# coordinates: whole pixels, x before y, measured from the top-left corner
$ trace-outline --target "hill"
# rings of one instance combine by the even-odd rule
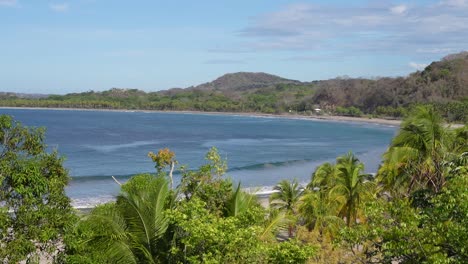
[[[260,72],[252,73],[254,72],[239,72],[237,73],[229,73],[222,76],[211,82],[199,85],[193,88],[195,90],[246,90],[254,88],[258,88],[272,86],[278,84],[300,84],[301,82],[295,80],[291,80],[283,78],[278,76]]]
[[[182,88],[174,88],[167,90],[160,91],[159,94],[171,95],[188,91],[229,91],[229,93],[237,92],[272,86],[279,84],[301,84],[301,81],[287,79],[271,74],[260,72],[238,72],[234,73],[228,73],[210,82],[204,83],[196,86],[192,86],[184,89]]]
[[[34,99],[17,96],[0,97],[0,106],[25,106],[129,109],[166,110],[217,111],[242,112],[284,113],[290,112],[312,114],[315,108],[321,108],[325,113],[341,115],[358,116],[365,114],[384,117],[401,118],[414,104],[433,104],[449,121],[468,121],[468,52],[449,55],[430,64],[422,71],[417,71],[405,77],[372,79],[358,78],[337,78],[323,81],[303,82],[288,79],[265,73],[239,72],[226,74],[210,82],[183,89],[179,88],[149,93],[135,89],[121,89],[115,88],[102,92],[93,91],[63,95],[52,95],[45,98]]]

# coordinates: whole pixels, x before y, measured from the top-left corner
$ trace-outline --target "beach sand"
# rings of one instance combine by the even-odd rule
[[[73,108],[56,108],[22,107],[0,107],[0,109],[17,109],[40,110],[52,110],[75,111],[100,111],[123,112],[133,112],[156,113],[169,113],[192,114],[221,115],[248,116],[256,117],[279,118],[293,119],[306,120],[319,121],[342,122],[370,123],[383,125],[398,126],[401,124],[401,120],[377,118],[355,117],[342,116],[324,115],[304,115],[291,113],[277,114],[270,114],[254,112],[216,112],[194,111],[168,111],[154,110],[110,109],[95,109]]]
[[[320,121],[329,122],[340,122],[361,123],[365,123],[382,125],[399,127],[402,121],[397,119],[386,119],[382,118],[360,117],[340,116],[330,115],[304,115],[292,113],[276,114],[272,114],[253,112],[217,112],[195,111],[176,111],[172,110],[168,111],[156,110],[126,109],[96,109],[74,108],[54,108],[32,107],[6,107],[0,106],[0,109],[16,109],[39,110],[51,110],[74,111],[96,111],[119,112],[132,112],[155,113],[164,113],[187,114],[217,115],[243,116],[273,118],[295,119],[300,120]],[[465,124],[454,123],[450,123],[445,125],[455,128],[463,127]]]

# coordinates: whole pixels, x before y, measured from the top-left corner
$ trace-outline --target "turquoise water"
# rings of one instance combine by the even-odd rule
[[[288,178],[296,178],[302,182],[308,181],[312,172],[316,166],[352,150],[366,165],[366,172],[376,172],[382,154],[396,131],[395,127],[358,123],[335,122],[240,116],[197,114],[95,111],[83,111],[0,109],[0,114],[10,114],[25,125],[47,127],[46,142],[51,149],[55,149],[66,158],[65,165],[69,170],[72,180],[67,191],[76,206],[84,207],[109,200],[118,192],[118,187],[109,176],[116,176],[124,181],[132,174],[143,172],[154,172],[154,165],[147,156],[147,152],[167,147],[174,151],[180,164],[192,169],[204,164],[204,155],[213,145],[218,148],[222,156],[228,159],[229,170],[228,175],[235,181],[240,181],[244,187],[264,186],[262,190],[267,190],[281,179]]]

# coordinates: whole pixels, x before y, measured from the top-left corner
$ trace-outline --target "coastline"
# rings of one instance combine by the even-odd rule
[[[279,118],[299,120],[334,122],[340,122],[363,123],[392,126],[400,126],[401,120],[377,118],[355,117],[327,115],[311,115],[289,114],[288,113],[282,114],[272,114],[253,112],[216,112],[194,111],[183,111],[171,110],[167,111],[159,110],[125,109],[96,109],[74,108],[58,108],[36,107],[6,107],[0,106],[0,110],[3,109],[35,110],[48,110],[71,111],[92,111],[115,112],[130,112],[153,113],[164,113],[187,114],[217,115],[241,116],[254,117]]]
[[[249,112],[215,112],[193,111],[167,111],[132,109],[94,109],[72,108],[23,107],[6,107],[0,106],[0,109],[26,110],[43,111],[43,114],[47,115],[47,111],[78,111],[95,112],[138,113],[155,113],[174,114],[201,115],[224,116],[239,116],[265,118],[272,118],[309,121],[322,122],[331,122],[370,124],[395,127],[399,125],[401,121],[397,120],[391,120],[372,118],[374,119],[353,117],[333,116],[320,116],[316,115],[310,116],[290,113],[280,114],[272,114]],[[96,197],[96,199],[83,199],[79,198],[75,199],[72,198],[72,206],[78,210],[88,210],[100,204],[113,201],[113,197]],[[245,191],[255,195],[263,207],[268,207],[269,196],[274,193],[273,186],[263,185],[262,186],[250,187],[245,188]]]
[[[244,191],[256,197],[258,202],[262,207],[267,208],[269,207],[269,197],[274,193],[278,191],[273,190],[273,187],[271,186],[268,191],[262,190],[264,191],[254,191],[253,192],[251,188],[243,188],[243,192]],[[108,199],[98,202],[90,204],[83,205],[83,204],[79,205],[75,203],[75,205],[73,200],[73,198],[71,202],[73,208],[78,211],[84,212],[88,212],[90,211],[97,206],[112,202],[115,202],[115,197]]]
[[[137,109],[133,110],[125,109],[95,109],[73,108],[58,108],[36,107],[6,107],[0,106],[0,109],[32,110],[45,111],[49,110],[54,111],[78,111],[101,112],[117,112],[128,113],[132,112],[143,113],[154,113],[177,114],[209,115],[226,116],[240,116],[266,118],[274,118],[298,120],[322,122],[336,122],[368,124],[397,127],[401,124],[401,120],[393,120],[378,118],[352,117],[341,116],[315,115],[310,116],[290,113],[280,114],[270,114],[254,112],[215,112],[193,111],[172,111],[150,110],[145,110]],[[263,206],[268,206],[268,198],[272,191],[272,186],[260,186],[248,189],[258,189],[252,193],[256,195]],[[101,203],[97,202],[98,203],[80,204],[75,203],[74,208],[80,210],[86,210],[95,206]],[[463,125],[457,124],[451,124],[452,127],[458,127]]]

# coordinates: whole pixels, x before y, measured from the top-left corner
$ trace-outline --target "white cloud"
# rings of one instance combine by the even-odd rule
[[[417,70],[423,70],[426,66],[427,68],[428,64],[420,63],[410,62],[408,65],[412,68],[416,69]]]
[[[17,0],[0,0],[0,6],[16,6],[18,4]]]
[[[406,13],[407,13],[408,9],[408,7],[406,5],[402,4],[403,5],[399,5],[391,7],[390,10],[391,13],[397,15],[402,15]]]
[[[56,12],[67,12],[69,9],[69,5],[66,3],[58,3],[56,4],[51,4],[49,5],[50,9]]]
[[[295,51],[304,50],[318,52],[333,52],[345,50],[350,54],[363,53],[387,53],[412,54],[417,53],[421,56],[453,50],[465,50],[468,44],[468,10],[464,8],[453,8],[454,4],[461,5],[468,1],[452,0],[443,5],[439,3],[425,4],[414,4],[411,8],[407,5],[392,5],[383,3],[357,6],[322,5],[300,4],[287,5],[276,11],[259,15],[252,18],[248,26],[239,31],[244,43],[237,43],[224,49],[233,50],[241,46],[243,52],[250,47],[250,52],[272,50]]]

